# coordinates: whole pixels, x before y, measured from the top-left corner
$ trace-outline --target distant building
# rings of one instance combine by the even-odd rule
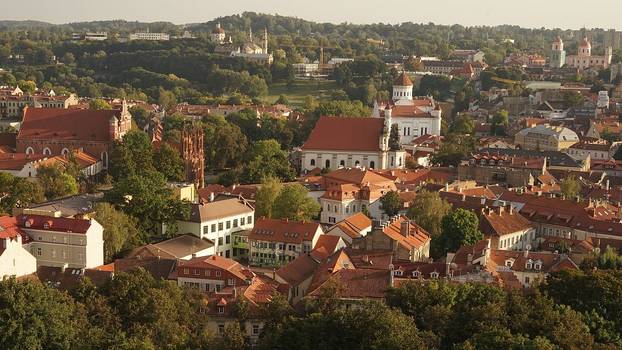
[[[558,36],[552,44],[551,49],[551,53],[549,63],[550,68],[562,68],[566,63],[566,52],[564,49],[564,44],[562,39]]]
[[[143,32],[142,32],[137,32],[129,35],[128,39],[131,41],[136,40],[157,41],[169,41],[170,39],[170,35],[166,33]]]
[[[565,127],[551,126],[547,124],[542,124],[519,131],[515,136],[515,145],[522,149],[529,150],[558,151],[570,148],[573,145],[579,141],[578,135],[573,131]]]
[[[268,35],[267,28],[264,32],[262,46],[260,46],[254,43],[251,29],[249,32],[249,37],[246,43],[235,51],[231,52],[231,57],[239,57],[244,59],[262,64],[271,65],[274,59],[272,54],[268,52]]]
[[[106,32],[87,32],[85,33],[73,33],[72,36],[72,40],[77,41],[103,41],[108,39],[108,33]]]
[[[482,50],[455,50],[450,54],[450,58],[458,60],[465,62],[484,62],[485,54]]]
[[[566,58],[566,64],[570,67],[577,68],[580,70],[584,70],[592,68],[601,69],[607,69],[610,65],[612,61],[613,51],[610,46],[605,49],[605,56],[594,56],[591,52],[591,44],[586,37],[579,44],[577,55],[568,55]]]
[[[226,38],[226,34],[224,29],[221,26],[219,22],[216,27],[215,27],[210,35],[211,41],[217,44],[224,44]]]
[[[68,108],[77,105],[79,101],[75,94],[57,96],[53,90],[46,92],[39,89],[32,94],[24,93],[17,85],[15,88],[5,87],[0,89],[0,118],[21,118],[25,107],[34,108]]]

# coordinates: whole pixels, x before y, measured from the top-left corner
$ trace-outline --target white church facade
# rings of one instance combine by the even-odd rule
[[[400,132],[401,143],[409,146],[413,139],[425,135],[430,135],[439,136],[441,132],[442,111],[436,102],[433,97],[413,97],[413,83],[404,71],[394,82],[392,100],[385,103],[375,101],[373,110],[372,117],[377,118],[384,118],[387,110],[391,109],[391,116],[393,124],[397,124]]]

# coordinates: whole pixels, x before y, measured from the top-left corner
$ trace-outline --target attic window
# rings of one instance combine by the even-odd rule
[[[402,270],[398,270],[400,269],[396,270],[395,269],[394,274],[396,276],[402,276],[403,274]]]
[[[535,270],[541,270],[542,266],[542,262],[541,261],[537,261],[534,266]]]
[[[43,225],[44,229],[49,229],[50,225],[48,222],[45,222]]]
[[[533,261],[530,259],[529,259],[526,264],[526,269],[528,269],[529,270],[533,268]]]
[[[220,314],[224,314],[224,306],[218,306],[218,313]]]
[[[419,278],[420,276],[420,271],[416,270],[412,272],[412,276],[416,278]]]
[[[512,267],[514,262],[512,262],[514,261],[509,259],[505,261],[505,266],[512,268],[510,267]]]
[[[439,273],[435,271],[433,272],[431,272],[430,275],[431,278],[436,279],[439,277]]]

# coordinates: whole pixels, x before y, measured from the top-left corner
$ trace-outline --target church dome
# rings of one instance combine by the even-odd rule
[[[413,84],[411,80],[405,72],[403,71],[400,75],[394,82],[394,86],[413,86]]]
[[[586,36],[581,42],[580,45],[581,48],[591,48],[591,45]]]
[[[224,34],[225,32],[223,28],[221,26],[219,22],[216,27],[213,29],[212,33],[215,34]]]

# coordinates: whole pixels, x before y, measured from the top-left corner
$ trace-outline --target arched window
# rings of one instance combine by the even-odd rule
[[[69,150],[67,148],[63,148],[61,151],[62,156],[63,155],[67,155],[69,154]]]
[[[375,169],[375,162],[373,161],[371,161],[369,167],[373,169]]]
[[[27,148],[25,153],[29,155],[32,154],[34,154],[34,149],[31,147],[29,147]]]
[[[50,149],[46,147],[46,148],[43,149],[43,154],[46,155],[51,155],[51,151]]]
[[[325,162],[325,168],[330,168],[330,161],[328,158]]]
[[[357,160],[355,162],[355,167],[359,167],[360,166],[360,162],[361,161]]]
[[[345,161],[343,160],[340,161],[340,166],[344,167],[345,165]]]
[[[315,166],[316,162],[315,159],[311,159],[310,161],[310,165],[313,166]]]

